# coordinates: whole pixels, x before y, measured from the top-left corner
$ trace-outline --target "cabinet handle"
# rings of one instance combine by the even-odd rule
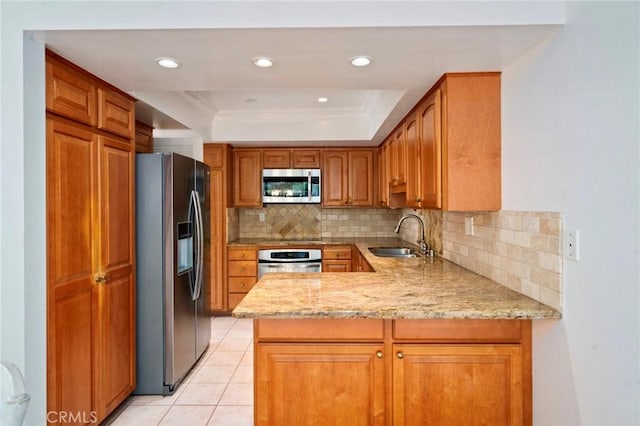
[[[243,258],[245,257],[245,253],[243,253],[245,252],[241,253],[240,257]]]
[[[397,352],[397,354],[396,355],[398,359],[402,359],[404,356],[403,352]]]
[[[106,274],[99,274],[95,276],[95,282],[98,283],[104,283],[107,281],[108,277],[108,275]]]
[[[415,201],[419,203],[422,201],[421,198],[416,198]]]
[[[244,265],[243,267],[240,267],[240,271],[244,271],[245,269]]]
[[[383,356],[383,352],[381,351],[377,351],[376,354],[377,358],[382,358]]]
[[[245,286],[245,283],[241,283],[240,286],[242,288],[246,287]]]

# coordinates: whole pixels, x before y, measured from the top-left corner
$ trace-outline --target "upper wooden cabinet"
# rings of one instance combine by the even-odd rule
[[[327,150],[322,153],[322,162],[323,180],[322,184],[323,200],[323,206],[374,206],[373,189],[374,185],[373,178],[374,150],[368,149],[362,150]]]
[[[389,169],[390,165],[389,151],[390,152],[389,144],[386,140],[381,146],[378,153],[378,184],[379,192],[378,194],[379,204],[384,207],[389,207],[389,201],[390,191],[389,193],[390,171]]]
[[[98,128],[126,138],[133,138],[135,129],[135,119],[134,114],[135,102],[130,98],[107,88],[98,88]]]
[[[135,148],[136,152],[144,153],[148,153],[153,152],[153,127],[139,121],[135,121]]]
[[[97,123],[97,90],[94,81],[85,77],[69,64],[52,55],[48,54],[46,64],[46,108],[50,111],[75,121],[93,126]]]
[[[500,73],[456,73],[445,74],[410,113],[384,143],[381,152],[390,151],[389,167],[390,173],[386,181],[391,187],[389,206],[440,209],[450,211],[495,211],[501,209]],[[382,189],[381,198],[386,193]]]
[[[263,150],[263,168],[267,169],[276,168],[312,169],[313,168],[320,168],[320,149],[309,149],[301,148],[289,149],[267,148]]]
[[[233,198],[235,207],[251,207],[256,208],[262,206],[262,151],[258,149],[236,149],[233,154],[234,159],[233,168],[234,196]]]

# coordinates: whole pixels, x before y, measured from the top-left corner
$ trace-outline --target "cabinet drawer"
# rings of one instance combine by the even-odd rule
[[[46,106],[47,110],[85,124],[90,125],[95,125],[96,121],[96,88],[93,83],[84,75],[55,61],[55,60],[47,56],[46,72],[47,76],[46,81]]]
[[[402,320],[393,320],[393,336],[394,340],[445,342],[489,342],[494,343],[519,342],[523,339],[530,328],[531,324],[530,320],[452,320]]]
[[[351,259],[351,246],[329,246],[324,248],[323,253],[323,260],[338,260]]]
[[[256,251],[253,249],[228,249],[228,260],[256,260]]]
[[[243,277],[245,276],[249,277],[251,276],[255,277],[257,274],[257,266],[255,261],[228,261],[228,276],[239,276]]]
[[[246,293],[255,285],[257,281],[255,277],[228,277],[228,288],[230,293]]]
[[[383,319],[378,319],[262,319],[257,321],[256,338],[262,341],[281,341],[332,342],[349,341],[353,342],[360,341],[382,341],[384,337]]]
[[[134,136],[134,131],[135,127],[134,120],[134,102],[122,95],[113,91],[98,88],[98,128],[130,139]]]
[[[229,310],[233,310],[241,301],[244,297],[245,297],[246,293],[229,293],[228,296],[228,308]]]
[[[322,260],[322,272],[351,272],[352,268],[352,262],[349,258],[344,260]]]

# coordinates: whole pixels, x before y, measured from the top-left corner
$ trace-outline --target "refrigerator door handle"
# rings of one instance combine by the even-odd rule
[[[203,232],[204,230],[202,213],[199,194],[194,190],[193,192],[195,200],[197,242],[198,246],[196,264],[196,280],[194,300],[197,300],[200,296],[202,288],[204,265],[204,237]]]
[[[196,300],[198,280],[198,271],[199,267],[198,263],[200,246],[199,241],[198,217],[197,208],[198,203],[196,197],[196,191],[192,191],[190,195],[189,208],[189,221],[194,224],[194,248],[192,256],[193,256],[193,269],[189,276],[190,288],[190,292],[192,300]]]

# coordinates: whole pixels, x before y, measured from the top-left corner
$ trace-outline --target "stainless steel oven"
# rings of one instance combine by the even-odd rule
[[[321,264],[322,252],[318,249],[306,249],[286,248],[288,249],[258,250],[258,280],[265,274],[274,272],[283,273],[306,272],[321,272],[322,269]]]
[[[262,199],[263,203],[321,203],[321,173],[320,169],[264,169],[262,175],[263,175],[262,188]]]

